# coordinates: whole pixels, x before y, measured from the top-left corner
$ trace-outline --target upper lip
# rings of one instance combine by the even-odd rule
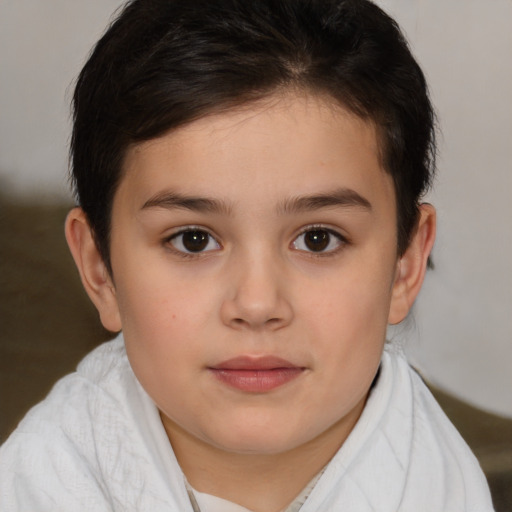
[[[217,370],[267,370],[289,368],[300,368],[300,367],[282,358],[274,356],[239,356],[234,358],[233,358],[212,366],[209,368]]]

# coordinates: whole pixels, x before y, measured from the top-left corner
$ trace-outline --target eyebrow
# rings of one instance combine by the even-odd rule
[[[332,207],[355,207],[371,211],[372,207],[370,202],[365,198],[352,189],[340,188],[331,192],[318,194],[299,196],[284,200],[277,208],[278,213],[284,215],[304,212],[322,209]],[[230,215],[233,210],[232,205],[222,200],[205,197],[199,197],[189,196],[173,192],[162,192],[154,196],[145,202],[141,209],[143,210],[153,208],[176,209],[184,209],[207,213],[214,213]]]
[[[221,200],[204,197],[198,197],[188,196],[173,192],[163,192],[154,196],[145,202],[141,209],[157,208],[172,209],[184,209],[201,212],[210,213],[219,213],[230,214],[232,210],[231,205]]]
[[[340,188],[328,193],[309,195],[294,197],[285,201],[278,206],[278,211],[283,214],[288,214],[304,212],[332,207],[355,207],[370,211],[372,210],[372,205],[368,200],[352,189],[344,188]]]

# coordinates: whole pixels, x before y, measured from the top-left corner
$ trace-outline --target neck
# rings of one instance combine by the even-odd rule
[[[324,467],[339,449],[355,425],[364,407],[365,399],[351,413],[350,421],[344,418],[317,437],[297,447],[282,453],[262,454],[246,454],[227,451],[206,442],[194,436],[163,415],[162,420],[175,454],[183,472],[192,487],[199,491],[217,496],[241,505],[255,512],[277,512],[284,509]]]

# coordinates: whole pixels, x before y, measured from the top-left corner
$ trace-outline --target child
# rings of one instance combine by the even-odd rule
[[[69,212],[65,234],[86,290],[107,329],[123,333],[86,356],[76,373],[61,380],[44,401],[30,412],[1,450],[0,493],[1,511],[282,511],[489,511],[493,509],[485,480],[474,457],[398,350],[385,344],[386,327],[404,320],[420,289],[435,235],[435,210],[420,200],[432,180],[435,154],[432,111],[423,75],[394,22],[367,0],[133,0],[97,44],[78,80],[74,97],[74,128],[71,148],[73,176],[79,207]]]

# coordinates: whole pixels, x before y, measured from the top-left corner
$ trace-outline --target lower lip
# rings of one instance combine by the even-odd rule
[[[279,368],[264,370],[244,370],[218,369],[212,368],[211,370],[217,379],[231,387],[245,392],[258,393],[267,392],[282,386],[297,378],[304,370],[298,367],[291,368]]]

